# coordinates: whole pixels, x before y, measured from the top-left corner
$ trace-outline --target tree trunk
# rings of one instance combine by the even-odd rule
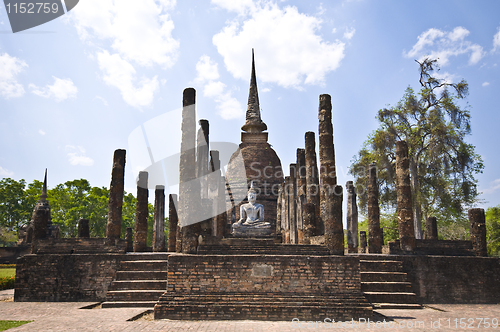
[[[420,189],[420,185],[418,179],[418,175],[417,164],[413,157],[409,157],[410,165],[410,172],[411,182],[413,201],[414,226],[415,239],[422,239],[422,211],[421,204],[418,198],[418,193]]]

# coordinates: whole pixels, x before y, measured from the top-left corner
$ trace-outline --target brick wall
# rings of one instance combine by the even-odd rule
[[[403,261],[403,270],[408,273],[413,289],[421,303],[500,303],[500,258],[471,257],[428,256],[398,256],[397,258]]]
[[[360,285],[359,262],[356,257],[314,256],[286,256],[274,255],[270,256],[240,255],[231,256],[217,255],[196,256],[170,255],[168,265],[168,292],[184,293],[199,292],[211,293],[230,292],[240,293],[244,292],[253,293],[288,293],[293,292],[305,294],[350,293],[357,293],[361,291]]]
[[[103,254],[41,255],[30,255],[21,256],[17,261],[15,291],[15,301],[55,301],[104,301],[110,282],[115,279],[117,267],[123,255],[117,254]]]

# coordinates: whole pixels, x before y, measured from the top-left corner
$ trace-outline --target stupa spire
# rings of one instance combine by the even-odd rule
[[[44,181],[42,191],[42,193],[40,197],[40,201],[45,201],[47,197],[47,168],[45,171]]]
[[[255,68],[254,51],[252,48],[252,69],[248,102],[248,105],[246,115],[246,123],[242,126],[242,130],[251,133],[258,133],[267,130],[267,126],[261,119],[260,109]]]

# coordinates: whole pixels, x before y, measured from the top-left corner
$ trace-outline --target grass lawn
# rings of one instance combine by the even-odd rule
[[[0,331],[3,331],[11,328],[20,326],[27,323],[32,322],[30,321],[16,321],[4,320],[0,320]]]
[[[0,268],[0,278],[9,277],[15,277],[16,269],[14,268]]]

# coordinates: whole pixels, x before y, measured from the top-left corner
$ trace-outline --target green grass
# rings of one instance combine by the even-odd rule
[[[0,331],[3,331],[12,328],[17,327],[33,321],[18,321],[4,320],[0,320]]]
[[[11,277],[15,277],[16,269],[14,268],[0,268],[0,278]]]

